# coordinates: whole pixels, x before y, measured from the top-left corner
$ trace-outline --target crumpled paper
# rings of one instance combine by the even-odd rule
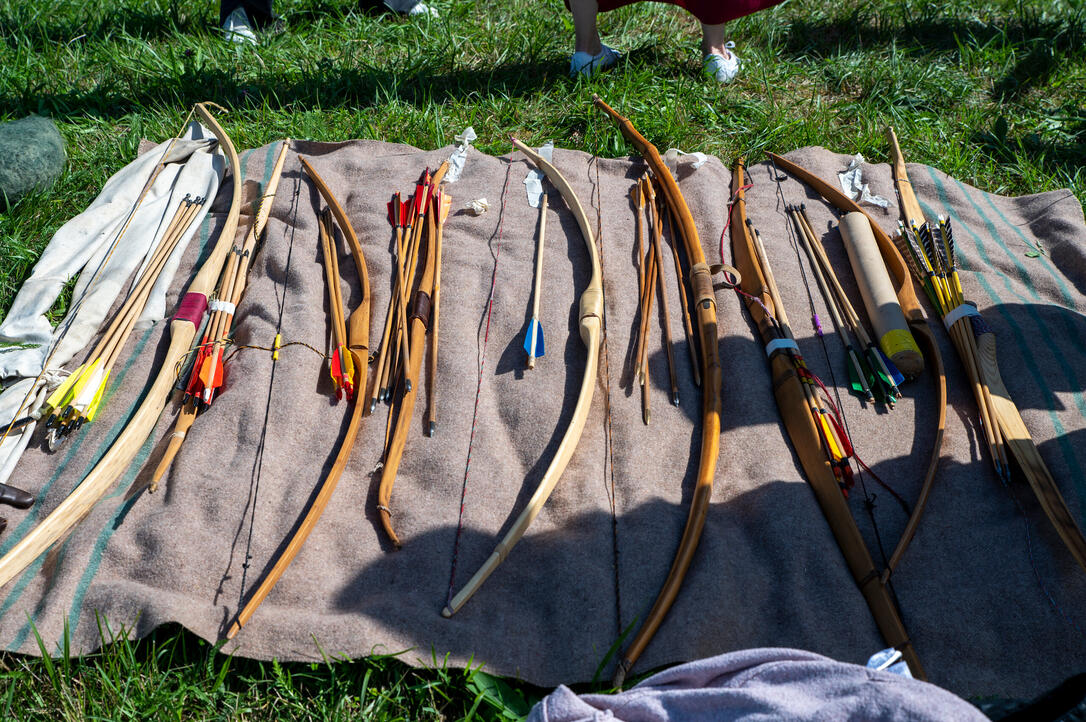
[[[860,203],[867,203],[884,208],[889,207],[890,201],[884,197],[871,194],[868,185],[863,182],[862,173],[862,165],[866,162],[861,154],[856,154],[851,161],[846,171],[838,174],[842,190],[849,198]]]

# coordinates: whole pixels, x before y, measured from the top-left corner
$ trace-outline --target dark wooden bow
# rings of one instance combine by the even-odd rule
[[[870,215],[838,189],[802,167],[774,153],[766,153],[777,167],[784,170],[813,188],[828,202],[842,212],[861,212],[867,217],[895,288],[895,292],[911,331],[919,346],[936,384],[938,397],[937,423],[929,462],[921,488],[906,527],[887,563],[882,579],[886,583],[899,562],[915,534],[933,486],[939,462],[946,421],[947,399],[946,378],[942,357],[915,292],[911,275],[904,261],[893,242]]]
[[[637,634],[627,647],[617,667],[613,681],[616,687],[621,686],[630,669],[647,646],[664,620],[677,596],[701,537],[708,511],[719,452],[722,377],[718,354],[718,334],[715,297],[710,269],[706,261],[693,218],[677,183],[655,147],[640,134],[629,121],[597,96],[593,96],[594,104],[615,120],[623,136],[642,154],[660,185],[666,202],[678,226],[690,267],[690,277],[696,313],[703,386],[701,449],[696,484],[686,524],[671,568],[656,601]]]
[[[787,353],[774,353],[770,359],[772,388],[788,434],[809,483],[824,514],[852,575],[865,599],[886,642],[899,650],[915,677],[924,680],[925,674],[888,589],[875,566],[869,551],[837,482],[806,400],[801,378]],[[746,221],[744,167],[741,161],[737,164],[733,179],[736,200],[731,210],[731,234],[734,262],[741,276],[741,288],[746,295],[745,304],[765,344],[779,338],[769,314],[779,314],[769,290],[766,270],[761,267]]]

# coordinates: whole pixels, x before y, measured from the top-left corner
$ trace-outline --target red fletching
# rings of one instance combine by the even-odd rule
[[[186,397],[201,395],[203,390],[203,385],[200,374],[203,364],[209,350],[209,346],[203,346],[198,351],[191,370],[189,379],[185,391]]]
[[[392,194],[392,198],[388,205],[389,221],[391,226],[402,225],[402,202],[399,192]]]

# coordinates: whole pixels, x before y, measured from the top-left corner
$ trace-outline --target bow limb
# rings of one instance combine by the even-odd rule
[[[348,217],[328,186],[305,157],[299,156],[299,161],[329,207],[347,242],[351,249],[357,273],[362,285],[363,297],[358,307],[351,313],[348,323],[348,335],[349,347],[368,365],[369,340],[371,301],[369,276],[361,245]]]
[[[1031,487],[1045,513],[1072,556],[1082,568],[1086,571],[1086,538],[1068,508],[1059,488],[1039,452],[1000,374],[996,354],[996,336],[989,330],[977,335],[979,360],[990,389],[995,419],[1013,456],[1017,459],[1023,475]]]
[[[558,190],[576,220],[584,238],[592,266],[592,274],[588,285],[579,298],[579,333],[587,352],[586,365],[579,394],[570,424],[563,437],[555,456],[526,507],[486,561],[442,611],[443,616],[450,617],[464,605],[501,563],[524,534],[553,491],[575,450],[586,422],[594,391],[600,347],[603,306],[602,274],[595,240],[583,207],[570,185],[557,169],[530,148],[514,138],[512,144],[532,161]]]
[[[629,120],[618,113],[598,97],[594,95],[594,104],[615,120],[624,136],[642,155],[659,181],[667,204],[677,222],[687,257],[691,265],[690,282],[693,291],[700,351],[703,383],[702,426],[700,456],[696,483],[685,527],[671,568],[656,601],[637,634],[624,653],[612,681],[616,687],[621,686],[630,669],[647,646],[666,616],[677,596],[699,543],[709,508],[719,451],[722,376],[719,361],[716,306],[711,274],[698,235],[695,222],[676,181],[655,147],[638,132]]]
[[[903,533],[883,572],[883,583],[887,581],[904,554],[915,533],[933,487],[939,463],[946,422],[947,394],[945,370],[941,354],[915,293],[912,277],[894,243],[873,218],[857,204],[836,188],[808,170],[774,153],[767,153],[774,164],[813,188],[828,202],[843,212],[860,212],[867,216],[909,326],[935,379],[938,398],[936,430],[931,454],[921,489]]]
[[[831,468],[805,398],[802,383],[790,358],[785,353],[775,353],[770,360],[772,387],[787,432],[805,474],[850,571],[866,602],[879,629],[886,641],[901,652],[914,676],[924,680],[924,672],[887,587],[881,579]],[[767,270],[762,268],[746,223],[744,167],[740,160],[733,175],[736,201],[732,207],[731,234],[734,260],[741,277],[741,287],[744,292],[764,300],[767,293]],[[755,301],[743,299],[766,344],[776,338],[770,319]]]
[[[210,255],[195,275],[169,327],[170,343],[157,375],[148,388],[142,402],[105,454],[64,501],[0,559],[0,588],[12,580],[55,542],[66,534],[88,514],[130,464],[136,453],[153,430],[164,408],[175,379],[175,366],[188,353],[209,294],[222,268],[224,260],[235,238],[241,208],[242,182],[238,157],[231,140],[203,104],[196,104],[196,112],[217,138],[229,161],[233,177],[232,202],[218,239]]]
[[[233,254],[230,259],[231,263],[236,263],[239,257],[246,259],[244,268],[236,273],[234,287],[225,292],[229,294],[226,298],[236,307],[240,302],[246,283],[247,272],[258,240],[262,235],[275,198],[290,140],[286,139],[283,143],[261,200],[256,218],[245,239],[241,254]],[[182,405],[166,449],[153,474],[148,487],[149,492],[157,492],[158,485],[180,450],[196,418],[198,410],[194,400]],[[226,321],[228,331],[231,316]]]
[[[953,336],[956,328],[961,332],[956,341],[963,342],[971,349],[961,354],[974,386],[982,422],[990,418],[991,424],[998,429],[1007,447],[1018,461],[1023,474],[1034,492],[1046,515],[1073,556],[1082,568],[1086,570],[1086,538],[1070,513],[1056,483],[1038,451],[1001,377],[996,356],[995,335],[988,330],[980,331],[959,323],[947,330]],[[888,128],[887,133],[890,142],[893,173],[906,223],[920,227],[926,222],[908,177],[904,159],[893,128]],[[965,357],[968,352],[974,356],[977,367],[973,370]],[[984,412],[986,403],[991,411],[990,416]]]
[[[382,527],[395,547],[399,548],[401,543],[392,527],[390,504],[392,490],[403,455],[420,384],[420,374],[425,348],[425,338],[431,316],[431,299],[434,289],[436,263],[438,255],[436,242],[437,236],[438,209],[436,203],[430,202],[425,210],[426,216],[425,222],[420,218],[419,223],[424,223],[427,235],[425,264],[414,298],[414,308],[409,320],[410,330],[408,367],[409,377],[416,381],[402,396],[394,427],[390,436],[381,472],[377,500],[377,509]],[[439,182],[448,167],[446,161],[435,175]]]
[[[362,299],[350,316],[348,332],[348,348],[353,357],[356,374],[352,411],[346,434],[342,441],[333,466],[321,485],[320,490],[294,533],[266,576],[237,616],[226,634],[231,640],[251,618],[297,555],[329,503],[350,458],[362,420],[365,403],[363,399],[368,361],[368,346],[370,303],[370,289],[368,273],[360,244],[347,216],[327,185],[306,159],[299,156],[301,164],[332,212],[351,249],[362,288]]]

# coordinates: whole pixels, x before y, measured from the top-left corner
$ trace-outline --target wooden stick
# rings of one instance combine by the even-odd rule
[[[444,225],[451,208],[452,198],[445,192],[441,192],[437,226],[434,292],[433,299],[433,316],[429,360],[428,417],[428,434],[432,437],[436,429],[436,395],[438,367],[437,362],[439,331],[439,323],[442,239]],[[443,177],[447,162],[438,171]],[[435,173],[435,184],[439,176]]]
[[[695,385],[701,387],[701,376],[694,336],[684,275],[674,234],[674,228],[670,210],[664,215],[668,225],[669,245],[672,251],[683,319],[684,330],[686,337],[689,357]]]
[[[671,388],[671,400],[673,405],[679,406],[679,396],[676,372],[673,353],[673,342],[670,327],[670,315],[669,304],[666,292],[664,276],[661,270],[663,262],[663,256],[661,248],[662,228],[661,215],[658,207],[655,234],[653,238],[654,266],[656,270],[659,287],[659,296],[664,318],[663,323],[663,331],[664,343],[668,365]]]
[[[399,350],[403,360],[405,391],[410,391],[412,387],[412,381],[410,377],[410,370],[407,361],[410,357],[409,346],[407,316],[408,296],[411,290],[405,281],[405,273],[404,260],[401,252],[397,258],[396,268],[398,275],[398,303],[399,309],[397,321],[399,328],[397,334],[399,338]],[[421,228],[422,222],[420,218],[415,224]]]

